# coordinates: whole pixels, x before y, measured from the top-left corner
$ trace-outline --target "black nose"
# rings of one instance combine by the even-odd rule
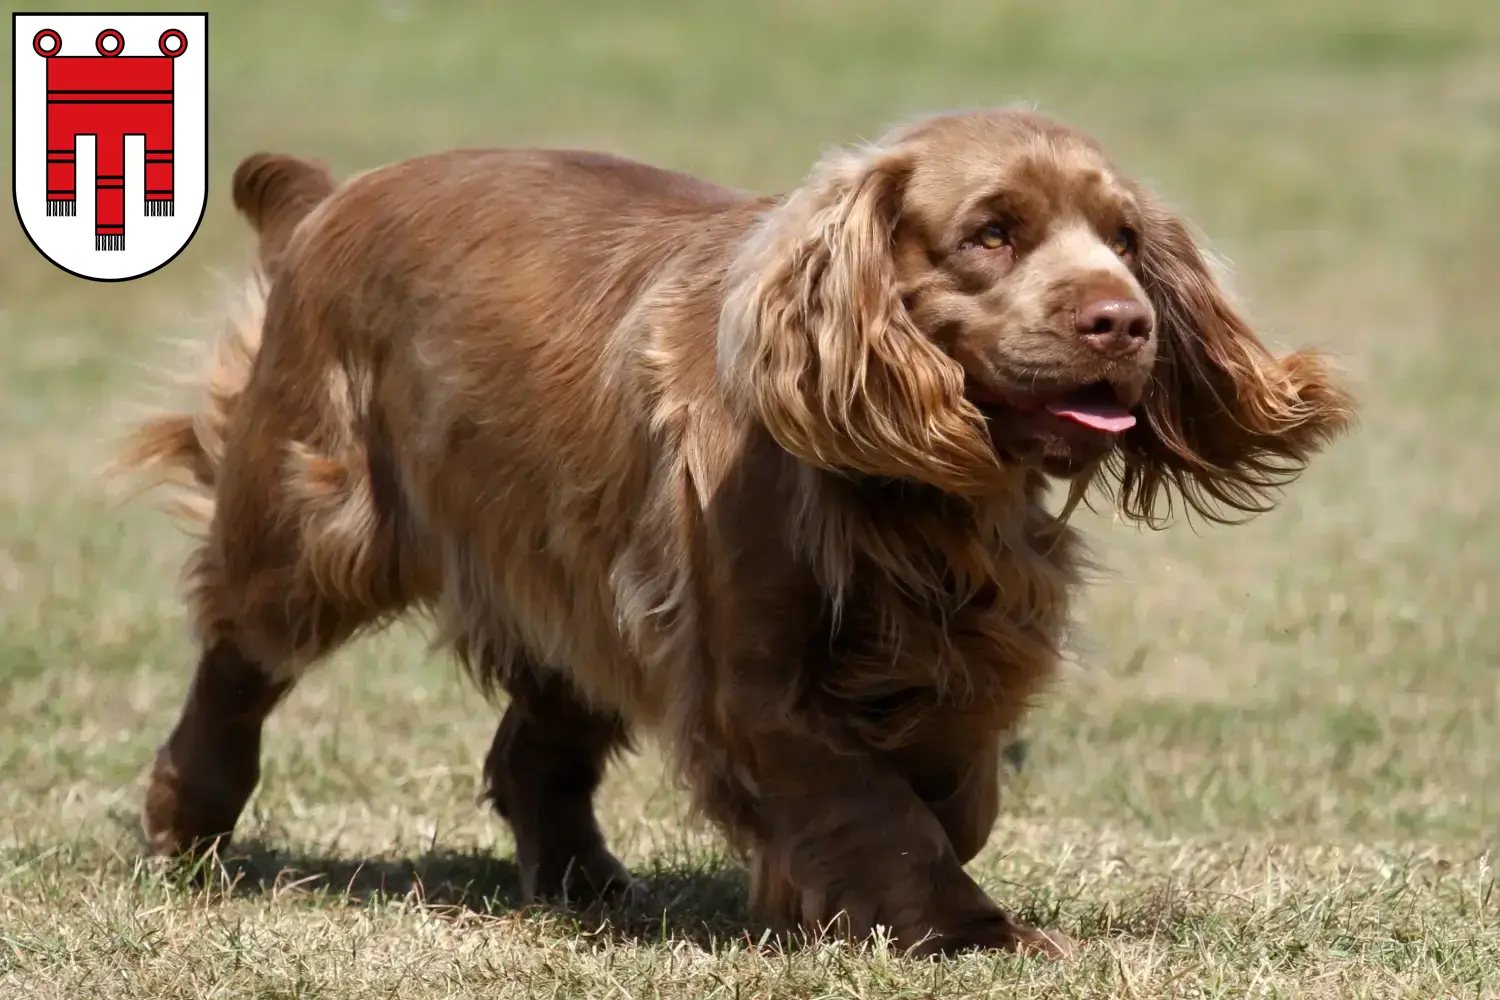
[[[1121,298],[1092,300],[1079,308],[1076,317],[1076,330],[1092,348],[1112,357],[1125,357],[1138,352],[1147,341],[1152,331],[1153,321],[1149,307],[1135,299]]]

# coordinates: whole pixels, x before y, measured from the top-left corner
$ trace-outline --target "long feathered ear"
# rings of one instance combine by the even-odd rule
[[[1354,404],[1325,356],[1306,350],[1276,358],[1235,310],[1183,220],[1147,196],[1140,243],[1142,281],[1158,316],[1160,358],[1144,403],[1145,417],[1123,440],[1118,499],[1122,511],[1130,518],[1155,525],[1163,519],[1157,503],[1165,498],[1169,517],[1174,494],[1206,519],[1228,524],[1274,508],[1280,490],[1299,476],[1313,456],[1352,423]]]
[[[828,157],[805,184],[771,210],[745,243],[729,271],[718,336],[719,372],[729,396],[749,409],[783,448],[805,462],[830,470],[917,480],[954,493],[982,492],[999,467],[980,414],[965,398],[963,368],[935,346],[915,326],[903,304],[893,254],[893,237],[909,163],[900,152],[876,150]]]

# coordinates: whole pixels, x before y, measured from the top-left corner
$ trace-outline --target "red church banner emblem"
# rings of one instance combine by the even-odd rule
[[[151,273],[174,259],[193,237],[202,219],[207,191],[207,14],[23,14],[13,14],[13,193],[20,224],[35,247],[54,264],[78,276],[103,281],[126,280]]]

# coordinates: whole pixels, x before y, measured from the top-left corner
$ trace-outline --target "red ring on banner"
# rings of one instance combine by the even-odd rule
[[[50,58],[59,54],[61,47],[61,39],[56,31],[49,29],[43,29],[34,36],[33,45],[35,52],[44,58]],[[44,38],[50,38],[53,44],[50,51],[42,49],[41,43]]]
[[[173,58],[179,57],[187,51],[188,43],[186,36],[182,31],[175,29],[170,29],[162,33],[159,39],[159,48],[163,55]],[[180,47],[174,51],[169,49],[166,44],[169,38],[175,38],[178,42]]]
[[[119,31],[112,29],[106,29],[99,34],[96,39],[96,48],[101,56],[114,57],[121,55],[124,50],[124,39]],[[111,37],[116,41],[116,47],[113,51],[107,50],[104,46],[105,40]]]

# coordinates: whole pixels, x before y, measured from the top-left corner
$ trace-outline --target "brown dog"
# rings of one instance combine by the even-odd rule
[[[131,462],[187,481],[206,501],[207,535],[190,564],[190,604],[202,653],[186,706],[154,766],[143,823],[156,851],[175,855],[229,834],[256,782],[262,721],[308,667],[356,634],[411,609],[426,609],[484,689],[503,688],[511,699],[485,765],[492,800],[514,829],[526,897],[606,889],[628,878],[601,838],[590,801],[609,757],[641,729],[661,738],[700,808],[750,861],[755,912],[771,923],[863,935],[879,924],[921,953],[984,947],[1059,950],[1058,939],[1018,924],[962,868],[985,844],[997,812],[1000,744],[1052,673],[1082,557],[1074,530],[1042,506],[1049,479],[1066,479],[1075,501],[1095,484],[1130,518],[1152,522],[1172,494],[1207,516],[1260,511],[1350,419],[1352,404],[1315,353],[1273,357],[1234,310],[1184,224],[1077,132],[1023,111],[935,115],[862,149],[831,154],[789,195],[757,198],[612,156],[541,150],[452,152],[390,165],[338,186],[319,168],[285,156],[251,156],[234,174],[234,201],[261,233],[262,312],[222,339],[202,411],[152,421],[132,441]]]

